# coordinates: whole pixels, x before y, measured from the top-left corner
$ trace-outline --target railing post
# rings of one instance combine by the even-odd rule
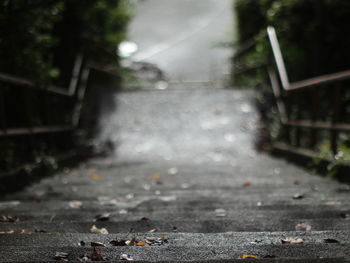
[[[319,90],[316,86],[311,89],[312,95],[311,118],[311,122],[314,123],[316,122],[319,115]],[[312,149],[314,149],[317,143],[317,133],[318,133],[317,129],[312,129],[311,127],[309,138],[309,147]]]
[[[337,84],[334,89],[333,96],[333,102],[332,123],[333,125],[337,123],[339,118],[340,102],[341,101],[340,94],[340,88]],[[338,152],[338,142],[337,144],[338,136],[338,131],[335,129],[331,129],[330,134],[330,140],[331,150],[334,157]]]
[[[268,35],[272,49],[274,57],[277,67],[281,81],[282,85],[285,90],[289,89],[290,84],[287,72],[282,54],[278,40],[276,32],[274,27],[270,26],[267,29]]]

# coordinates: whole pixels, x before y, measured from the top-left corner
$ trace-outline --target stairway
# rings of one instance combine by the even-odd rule
[[[347,262],[350,258],[350,191],[347,186],[308,172],[279,159],[255,152],[253,144],[257,127],[257,116],[251,104],[252,93],[248,91],[219,89],[206,86],[196,87],[192,84],[171,86],[166,91],[149,91],[125,92],[115,95],[114,111],[102,119],[101,139],[108,139],[116,144],[115,154],[108,157],[97,157],[72,169],[66,169],[22,191],[3,197],[0,202],[0,221],[19,221],[15,222],[0,222],[0,262],[53,262],[62,261],[77,262],[104,261],[111,262],[122,260],[169,262],[178,261],[263,262]]]

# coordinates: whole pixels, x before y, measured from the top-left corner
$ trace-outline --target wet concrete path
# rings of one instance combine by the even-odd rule
[[[345,262],[350,256],[350,193],[344,185],[307,172],[280,159],[257,153],[254,148],[257,126],[257,115],[252,104],[253,92],[220,88],[210,82],[204,83],[174,82],[165,90],[144,90],[114,94],[115,110],[101,118],[101,140],[111,140],[115,146],[114,153],[107,157],[95,158],[72,169],[67,169],[24,190],[7,196],[0,201],[0,216],[18,217],[20,222],[0,222],[0,262],[48,262],[67,259],[72,262],[99,260],[114,261],[132,259],[139,261],[191,261],[199,262],[215,260],[235,262],[247,256],[246,263],[255,257],[262,262]],[[202,62],[193,57],[187,60],[181,59],[184,71],[198,69],[196,74],[181,75],[176,61],[168,48],[156,63],[162,63],[173,80],[202,78]],[[209,7],[219,1],[202,0],[204,4],[199,7],[214,15]],[[196,5],[199,1],[172,0],[171,4],[179,3]],[[152,3],[156,0],[145,0],[143,5]],[[11,221],[10,217],[3,217],[3,221]],[[169,1],[158,0],[162,4]],[[230,1],[220,1],[226,4]]]
[[[182,88],[170,86],[166,91],[150,91],[126,92],[115,95],[119,110],[104,120],[105,136],[112,138],[117,145],[114,156],[93,159],[77,168],[59,173],[21,192],[10,195],[0,202],[0,215],[20,218],[18,223],[0,222],[0,249],[1,253],[0,262],[54,261],[56,252],[65,252],[70,261],[93,257],[91,242],[102,242],[106,247],[101,249],[101,255],[111,260],[119,260],[125,253],[135,260],[210,260],[227,259],[234,260],[248,254],[259,258],[270,257],[287,260],[262,259],[263,262],[341,262],[350,256],[349,192],[338,183],[306,172],[283,161],[255,152],[253,145],[256,127],[256,114],[251,104],[251,92],[204,87],[196,88],[182,85]],[[110,241],[117,240],[123,243],[138,239],[134,246],[113,246]],[[282,240],[289,238],[302,244],[283,244]],[[107,213],[104,217],[95,217]],[[93,229],[94,224],[99,230]]]

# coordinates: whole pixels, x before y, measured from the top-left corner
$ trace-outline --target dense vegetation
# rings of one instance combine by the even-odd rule
[[[322,75],[350,69],[350,53],[347,49],[350,45],[350,38],[346,37],[346,29],[350,21],[350,2],[339,0],[236,0],[234,5],[237,16],[238,31],[237,42],[238,48],[243,46],[252,39],[256,39],[257,45],[247,54],[233,62],[239,67],[258,65],[264,62],[274,63],[271,59],[271,49],[266,40],[265,34],[267,26],[273,25],[276,29],[289,76],[292,82]],[[287,110],[291,120],[311,120],[323,122],[350,122],[350,93],[347,87],[350,81],[342,81],[334,84],[326,85],[316,90],[312,89],[289,94],[287,104]],[[330,140],[331,136],[329,131],[321,131],[294,127],[288,140],[292,145],[313,150],[320,154],[320,159],[314,160],[317,165],[322,157],[334,158],[334,162],[327,167],[333,175],[338,163],[349,162],[350,158],[350,138],[348,132],[340,132],[337,136],[339,144],[338,153],[334,154],[331,150]],[[284,131],[280,122],[265,67],[257,70],[235,75],[235,84],[247,86],[259,85],[259,104],[266,129],[266,140],[286,140]]]
[[[119,59],[116,53],[117,46],[125,37],[127,24],[131,16],[132,11],[130,1],[116,0],[4,0],[0,2],[0,72],[34,80],[38,85],[44,87],[52,83],[66,89],[70,80],[75,59],[78,53],[84,53],[86,59],[96,64],[103,66],[107,65],[111,68],[118,68]],[[0,130],[6,127],[11,128],[16,128],[70,124],[74,99],[70,100],[64,97],[50,94],[40,91],[31,90],[11,84],[0,83]],[[6,136],[0,137],[0,173],[14,168],[24,163],[38,162],[42,158],[71,150],[77,141],[74,133],[65,133],[29,135],[25,136]],[[117,77],[120,71],[115,71]],[[106,76],[101,76],[106,80]]]
[[[100,60],[101,56],[106,49],[113,55],[118,43],[124,38],[125,30],[130,14],[126,1],[114,0],[88,0],[84,1],[72,0],[4,0],[0,5],[0,71],[40,81],[50,82],[54,81],[65,82],[70,75],[73,62],[77,52],[87,51],[90,56],[94,55],[94,60]]]
[[[249,39],[260,34],[261,36],[268,25],[272,25],[276,28],[291,79],[293,81],[299,80],[317,75],[340,71],[349,68],[350,54],[347,49],[350,45],[350,39],[346,36],[347,28],[350,22],[350,2],[341,0],[236,0],[235,5],[239,30],[238,37],[239,44],[242,44]]]

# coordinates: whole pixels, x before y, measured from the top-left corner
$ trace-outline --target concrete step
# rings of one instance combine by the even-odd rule
[[[110,222],[93,222],[92,218],[85,221],[77,221],[76,219],[66,216],[42,218],[37,220],[30,220],[14,224],[12,223],[0,223],[0,231],[4,232],[16,229],[24,229],[30,232],[40,231],[44,231],[48,233],[88,233],[93,225],[106,228],[111,233],[126,233],[130,231],[139,232],[148,232],[152,230],[167,232],[210,233],[237,232],[241,232],[246,231],[250,232],[273,231],[294,231],[297,225],[303,223],[311,226],[311,229],[316,231],[327,230],[350,230],[350,220],[328,219],[296,219],[266,218],[251,218],[239,217],[232,219],[201,219],[189,218],[186,220],[182,219],[168,220],[154,220],[144,221],[139,219],[127,218],[123,218]]]
[[[151,237],[158,238],[167,237],[167,243],[161,244],[170,247],[176,246],[191,247],[217,247],[248,246],[253,245],[258,247],[268,245],[282,245],[281,239],[288,237],[301,238],[305,242],[302,244],[327,244],[327,240],[336,240],[340,244],[350,244],[350,230],[347,231],[301,231],[265,232],[241,232],[219,233],[170,233],[166,232],[160,233],[124,233],[103,235],[99,234],[74,233],[66,234],[61,233],[59,234],[37,233],[29,234],[1,234],[0,247],[16,246],[23,247],[29,246],[30,247],[70,247],[81,246],[80,242],[83,241],[88,247],[93,242],[99,242],[105,244],[106,247],[114,247],[109,242],[113,240],[130,240],[135,237],[144,243],[146,239]]]
[[[101,248],[101,254],[105,257],[111,260],[118,260],[122,254],[127,254],[135,260],[142,261],[160,261],[173,260],[180,261],[203,260],[219,260],[240,259],[241,256],[249,254],[262,258],[266,256],[287,259],[291,258],[308,260],[306,259],[336,258],[340,261],[350,257],[350,244],[288,244],[258,245],[243,245],[231,244],[225,247],[211,246],[198,247],[188,246],[173,246],[168,244],[163,246],[135,247],[115,247]],[[92,251],[92,247],[79,247],[77,245],[73,247],[69,246],[45,247],[45,248],[33,246],[11,246],[1,247],[2,255],[0,258],[0,262],[35,262],[39,259],[42,261],[53,261],[56,252],[63,252],[68,253],[68,260],[77,260],[84,255],[90,255]]]

